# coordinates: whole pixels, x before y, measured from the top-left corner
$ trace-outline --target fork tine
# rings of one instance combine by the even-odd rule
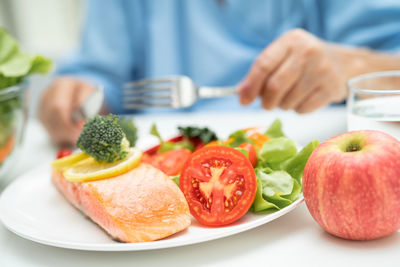
[[[123,87],[124,88],[140,87],[149,85],[153,84],[164,83],[170,83],[174,82],[174,80],[170,78],[168,79],[164,78],[166,79],[155,79],[141,80],[130,82],[124,84]]]
[[[172,99],[172,96],[170,95],[140,95],[136,96],[126,96],[123,101],[127,103],[129,102],[133,103],[132,102],[144,101],[151,100]]]
[[[123,93],[124,96],[131,95],[142,94],[146,94],[156,92],[165,92],[173,90],[171,89],[173,88],[165,87],[151,87],[139,89],[136,90],[134,87],[129,87],[131,88],[124,88]]]
[[[168,108],[172,107],[172,104],[163,103],[165,104],[157,103],[158,104],[152,103],[141,104],[135,103],[124,103],[123,105],[124,109],[129,110],[142,109],[147,108],[164,107],[168,107]]]

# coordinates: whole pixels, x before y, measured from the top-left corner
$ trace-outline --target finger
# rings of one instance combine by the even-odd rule
[[[42,102],[42,106],[45,106],[44,111],[45,114],[42,116],[44,124],[46,128],[49,132],[53,140],[57,144],[69,143],[73,142],[71,133],[73,133],[76,131],[73,126],[71,118],[71,106],[72,98],[75,82],[65,79],[56,81],[46,94],[45,94]]]
[[[321,89],[317,89],[310,94],[305,101],[299,104],[299,106],[295,108],[295,111],[299,113],[308,113],[329,104],[330,102],[330,98],[325,91]]]
[[[316,90],[318,87],[316,83],[317,83],[317,79],[306,71],[295,85],[289,90],[288,90],[286,94],[281,101],[280,106],[283,110],[293,109],[299,106],[300,103],[305,102],[306,98],[310,96],[312,91]]]
[[[300,59],[291,53],[290,53],[283,63],[280,66],[266,81],[262,94],[263,95],[262,100],[263,107],[267,109],[272,109],[278,106],[281,102],[281,101],[287,93],[301,78],[303,74],[305,65],[304,61]]]
[[[253,64],[249,72],[240,85],[238,91],[240,99],[241,104],[246,105],[250,104],[256,97],[260,95],[265,81],[279,66],[283,61],[288,53],[288,46],[284,41],[283,43],[279,38],[266,48],[261,53]]]
[[[53,123],[62,128],[59,130],[70,130],[73,126],[72,115],[74,95],[77,89],[77,84],[75,81],[65,80],[64,81],[56,84],[53,90],[53,98],[50,104],[53,112],[52,117],[53,115]]]

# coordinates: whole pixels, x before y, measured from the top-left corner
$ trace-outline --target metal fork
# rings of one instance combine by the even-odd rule
[[[191,106],[200,98],[216,98],[234,95],[237,93],[237,87],[197,87],[193,81],[188,76],[174,76],[158,79],[140,80],[124,84],[123,91],[123,107],[127,110],[133,110],[154,107],[187,108]]]

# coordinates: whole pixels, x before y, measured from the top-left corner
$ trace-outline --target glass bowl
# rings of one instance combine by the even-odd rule
[[[0,90],[0,181],[6,178],[7,173],[10,171],[17,161],[18,153],[21,146],[22,139],[27,116],[26,94],[27,84],[25,81],[20,84],[6,88]]]
[[[400,140],[400,71],[386,71],[367,74],[356,77],[348,81],[347,86],[349,90],[349,95],[347,105],[348,109],[347,120],[348,131],[368,129],[383,131]]]

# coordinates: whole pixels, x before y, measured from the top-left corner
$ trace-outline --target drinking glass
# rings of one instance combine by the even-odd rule
[[[400,71],[386,71],[366,74],[350,79],[347,84],[349,91],[347,106],[347,125],[349,131],[369,129],[385,132],[400,140]]]

